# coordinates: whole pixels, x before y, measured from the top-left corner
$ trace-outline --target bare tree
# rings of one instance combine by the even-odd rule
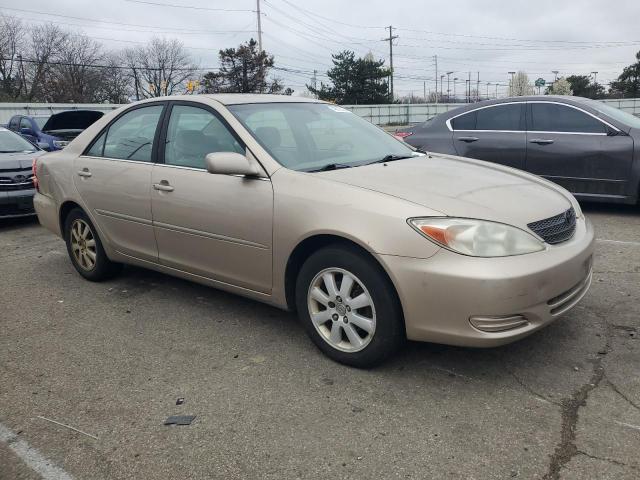
[[[534,89],[526,73],[522,71],[518,71],[513,77],[509,84],[509,96],[522,96],[533,95]]]
[[[100,88],[103,67],[102,63],[105,58],[101,44],[83,34],[73,34],[66,37],[60,52],[56,56],[56,61],[49,76],[45,82],[47,86],[47,94],[45,100],[53,102],[71,102],[78,103],[94,101],[97,93]]]
[[[175,39],[164,39],[154,38],[144,47],[129,49],[124,53],[124,59],[129,69],[133,81],[136,98],[149,98],[175,94],[184,89],[186,81],[194,77],[197,70],[181,42]]]
[[[19,54],[20,48],[24,46],[25,34],[25,29],[23,24],[18,18],[2,15],[0,15],[0,97],[8,99],[15,99],[19,97],[22,92],[24,83],[23,64]]]
[[[127,103],[133,94],[132,79],[128,69],[123,68],[124,59],[124,55],[118,52],[114,52],[107,55],[104,63],[106,67],[102,69],[99,83],[99,87],[95,95],[96,102],[121,103]]]
[[[27,81],[26,96],[28,100],[36,100],[45,98],[45,88],[54,65],[59,61],[59,57],[69,37],[69,33],[57,26],[51,24],[47,24],[41,27],[31,29],[31,35],[29,51],[30,53],[26,77]]]

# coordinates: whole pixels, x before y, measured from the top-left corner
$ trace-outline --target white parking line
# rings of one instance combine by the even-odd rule
[[[624,241],[605,239],[596,239],[597,242],[604,243],[610,243],[626,245],[640,246],[640,242],[630,241]]]
[[[32,447],[25,441],[21,439],[7,427],[0,423],[0,441],[6,443],[11,450],[27,465],[41,476],[45,480],[72,480],[72,477],[63,470],[52,463],[43,456],[39,451]]]

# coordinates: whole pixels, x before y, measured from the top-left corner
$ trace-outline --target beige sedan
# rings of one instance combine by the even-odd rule
[[[151,99],[126,106],[98,120],[62,151],[44,155],[34,164],[38,190],[34,202],[41,223],[66,241],[70,259],[77,271],[88,280],[101,281],[119,272],[122,263],[141,266],[223,289],[286,309],[296,310],[311,339],[324,353],[340,362],[361,367],[371,366],[390,356],[407,339],[484,348],[508,343],[540,329],[572,308],[586,293],[590,285],[594,232],[573,196],[557,185],[511,168],[451,156],[420,153],[339,106],[302,98],[264,95],[205,95]]]

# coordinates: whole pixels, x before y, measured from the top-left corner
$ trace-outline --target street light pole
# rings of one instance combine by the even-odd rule
[[[597,85],[597,77],[598,71],[592,71],[594,72],[590,72],[594,75],[594,85]]]
[[[509,95],[512,96],[513,96],[514,78],[516,72],[514,71],[510,71],[507,73],[511,75],[511,79],[509,87]]]
[[[453,93],[454,103],[456,103],[456,82],[458,79],[456,76],[453,80]]]
[[[450,75],[454,72],[450,71],[452,72],[446,72],[447,78],[447,103],[450,103]]]
[[[554,78],[554,84],[557,80],[559,72],[558,70],[553,70],[555,71],[550,72],[553,73],[555,77]]]
[[[440,93],[441,99],[443,96],[443,80],[445,76],[443,73],[441,76],[440,74]]]

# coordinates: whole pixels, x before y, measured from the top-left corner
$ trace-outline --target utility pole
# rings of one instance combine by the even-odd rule
[[[510,71],[507,73],[511,75],[511,81],[509,87],[509,96],[513,96],[514,84],[514,76],[516,72],[514,71]]]
[[[466,103],[469,103],[469,90],[470,92],[469,85],[469,80],[467,79],[465,79],[465,99]]]
[[[426,81],[423,81],[423,92],[424,102],[427,103],[426,86]]]
[[[440,76],[440,97],[443,97],[443,81],[445,76],[446,75],[442,74]]]
[[[455,72],[451,71],[446,73],[447,77],[447,103],[450,103],[450,75]]]
[[[458,79],[458,77],[454,77],[453,82],[453,93],[454,103],[456,103],[456,82]]]
[[[438,102],[438,64],[437,55],[434,55],[435,65],[435,90],[436,94],[435,97],[436,105]]]
[[[390,101],[393,102],[394,98],[394,94],[393,77],[394,73],[393,64],[393,47],[392,49],[394,39],[398,38],[398,36],[393,34],[393,28],[391,25],[388,27],[389,31],[389,37],[382,40],[385,41],[389,41],[390,63]]]
[[[260,0],[256,0],[257,8],[256,12],[257,14],[258,39],[259,50],[261,53],[263,49],[262,42],[262,36],[261,19]]]
[[[468,91],[467,96],[468,102],[466,103],[471,103],[471,75],[469,71],[468,73]]]
[[[480,89],[479,91],[480,79],[479,72],[477,72],[477,81],[476,96],[476,100],[479,101],[480,99]]]

